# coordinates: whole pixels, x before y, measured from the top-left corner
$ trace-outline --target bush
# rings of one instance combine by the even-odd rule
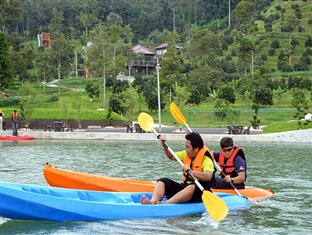
[[[271,48],[278,49],[276,48],[280,48],[280,44],[279,40],[275,39],[277,40],[273,40],[271,44]]]
[[[274,56],[275,54],[275,49],[271,48],[271,50],[270,48],[268,52],[269,56]]]
[[[270,21],[269,23],[265,23],[265,26],[264,27],[266,32],[272,32],[272,24]]]
[[[311,17],[308,21],[308,24],[312,24],[312,19]]]
[[[293,26],[288,23],[283,23],[281,26],[281,32],[291,32],[293,27],[291,27]]]
[[[236,100],[235,93],[234,89],[231,86],[227,85],[223,85],[223,86],[219,88],[218,93],[218,98],[223,99],[229,102],[230,103],[234,104]]]
[[[295,38],[294,37],[291,41],[291,45],[294,46],[295,46],[299,45],[299,41]]]
[[[17,106],[19,105],[21,100],[20,97],[3,97],[2,99],[1,97],[0,103],[0,107],[13,106]]]
[[[299,26],[298,28],[298,32],[304,32],[305,30],[306,29],[302,26]]]
[[[54,95],[49,96],[47,100],[47,102],[57,102],[59,100],[59,96],[56,94],[52,94]]]
[[[305,42],[305,47],[312,47],[312,38],[310,35],[307,40]]]

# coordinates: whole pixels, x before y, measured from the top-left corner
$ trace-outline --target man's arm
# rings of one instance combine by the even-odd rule
[[[213,163],[211,159],[207,157],[205,157],[202,167],[203,168],[203,172],[196,172],[192,171],[192,172],[194,176],[197,180],[209,182],[212,178],[213,177],[214,167]],[[186,173],[190,170],[190,167],[188,166],[184,166],[182,170],[185,174]]]
[[[160,143],[163,148],[165,154],[168,158],[168,159],[176,161],[175,157],[170,153],[168,149],[165,145],[164,143],[166,142],[166,138],[164,136],[160,136],[159,139]]]

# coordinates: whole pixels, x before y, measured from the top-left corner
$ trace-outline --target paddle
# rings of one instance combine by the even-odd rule
[[[193,132],[191,128],[187,125],[187,122],[185,116],[183,114],[174,102],[173,101],[170,105],[170,110],[172,115],[176,121],[180,124],[182,124],[186,126],[189,131],[189,132]],[[225,177],[225,173],[222,171],[221,171],[220,167],[216,162],[214,158],[213,157],[213,161],[215,166],[221,174]],[[232,186],[234,190],[237,194],[237,195],[242,196],[240,192],[237,189],[234,184],[230,181],[230,185]]]
[[[224,201],[219,197],[215,194],[211,193],[210,191],[204,190],[205,189],[203,187],[190,171],[189,174],[198,188],[202,191],[202,200],[208,213],[211,217],[213,219],[216,221],[220,221],[224,219],[228,213],[228,208]],[[156,135],[158,139],[160,136],[153,127],[154,123],[153,118],[148,114],[143,112],[138,116],[138,121],[143,130],[147,132],[153,131],[155,135]],[[164,142],[163,144],[168,151],[172,154],[178,163],[182,166],[184,165],[180,159],[177,156],[173,150],[169,147],[167,143]]]

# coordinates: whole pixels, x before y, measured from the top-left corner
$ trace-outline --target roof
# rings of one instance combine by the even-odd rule
[[[159,45],[154,49],[156,50],[163,49],[168,47],[168,44],[167,43],[163,43]]]
[[[130,49],[135,53],[137,54],[139,53],[151,55],[154,55],[155,53],[146,47],[140,44],[138,44],[134,46]]]
[[[155,48],[155,50],[159,50],[166,49],[168,47],[168,43],[163,43],[159,45]],[[181,49],[181,47],[177,45],[176,44],[176,49]]]

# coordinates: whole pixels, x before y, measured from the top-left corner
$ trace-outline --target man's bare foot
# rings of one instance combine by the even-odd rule
[[[155,204],[155,202],[147,198],[147,196],[143,195],[140,199],[141,204]]]

